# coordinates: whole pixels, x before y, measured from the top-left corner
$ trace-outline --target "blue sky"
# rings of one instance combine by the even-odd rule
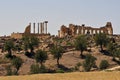
[[[113,27],[115,35],[116,34],[120,34],[120,0],[0,0],[0,36],[3,35],[9,35],[13,32],[24,32],[25,27],[29,24],[29,22],[33,23],[34,22],[36,23],[45,21],[46,19],[48,22],[48,32],[50,32],[52,34],[57,34],[57,32],[60,28],[60,26],[64,24],[64,25],[68,26],[70,22],[71,23],[79,25],[84,24],[88,26],[97,27],[105,26],[106,22],[112,22]]]

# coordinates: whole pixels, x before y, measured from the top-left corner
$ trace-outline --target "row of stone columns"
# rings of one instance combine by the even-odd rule
[[[38,34],[47,34],[47,25],[48,21],[43,21],[45,22],[38,23],[38,29],[37,27],[38,31]],[[36,30],[35,31],[36,26],[35,22],[34,24],[33,22],[33,33],[36,34],[36,31],[35,33]]]
[[[78,34],[87,34],[88,31],[90,34],[104,33],[108,34],[108,31],[99,29],[79,29]]]

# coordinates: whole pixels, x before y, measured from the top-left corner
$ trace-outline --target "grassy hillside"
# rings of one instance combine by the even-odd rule
[[[0,80],[119,80],[120,78],[120,72],[76,72],[72,73],[68,73],[56,74],[40,74],[32,75],[18,76],[6,76],[0,77]]]

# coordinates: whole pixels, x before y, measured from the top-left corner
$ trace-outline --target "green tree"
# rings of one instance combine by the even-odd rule
[[[83,51],[87,49],[87,41],[85,36],[83,34],[82,36],[78,36],[75,41],[74,44],[75,44],[75,48],[78,50],[80,50],[81,54],[80,53],[81,58],[83,55]]]
[[[116,48],[116,44],[114,43],[110,43],[107,45],[107,49],[110,54],[113,58],[114,61],[115,59],[116,53],[115,55]]]
[[[47,52],[41,50],[37,50],[36,55],[35,53],[35,58],[36,62],[40,62],[40,63],[42,67],[43,62],[45,62],[46,61],[48,57]]]
[[[12,65],[15,67],[17,71],[15,72],[19,72],[18,71],[21,66],[23,62],[21,58],[17,57],[12,60]]]
[[[8,40],[5,42],[4,49],[8,51],[8,55],[7,53],[8,58],[11,58],[12,56],[12,49],[14,49],[14,44],[12,39]]]
[[[39,39],[37,37],[33,36],[24,36],[22,39],[25,51],[25,53],[28,53],[28,49],[30,49],[30,52],[31,54],[34,53],[34,47],[39,45]]]
[[[95,66],[95,62],[96,58],[90,54],[87,54],[86,57],[85,61],[83,63],[83,67],[85,71],[90,71],[93,66]]]
[[[109,65],[108,61],[106,60],[102,60],[100,63],[99,68],[102,69],[106,69]]]
[[[50,51],[52,55],[53,55],[56,60],[57,58],[57,64],[59,67],[59,59],[62,57],[64,49],[63,51],[63,48],[60,46],[54,45],[51,49]]]
[[[120,49],[116,49],[115,54],[115,56],[119,58],[119,62],[120,60]]]
[[[109,41],[107,35],[103,33],[100,33],[95,35],[95,39],[96,45],[100,45],[101,51],[103,51],[103,45],[106,46]]]

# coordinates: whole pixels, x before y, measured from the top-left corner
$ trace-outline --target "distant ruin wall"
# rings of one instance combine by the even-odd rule
[[[11,38],[20,39],[22,38],[23,34],[21,33],[12,33],[11,36]]]
[[[84,24],[80,26],[79,25],[69,24],[69,27],[67,27],[63,25],[61,27],[58,33],[59,37],[64,37],[68,35],[75,36],[75,35],[84,34],[91,34],[91,35],[99,33],[105,33],[111,35],[113,35],[113,30],[111,22],[106,22],[108,23],[104,26],[99,28],[94,28],[89,26],[85,26]]]
[[[26,28],[24,32],[26,34],[30,34],[31,32],[31,24],[29,24]]]
[[[24,33],[13,33],[11,34],[11,38],[19,39],[22,38],[23,36],[35,36],[39,38],[42,37],[42,38],[50,36],[50,33],[47,32],[47,23],[48,23],[48,21],[45,21],[41,23],[37,23],[39,25],[37,26],[37,31],[39,31],[36,33],[36,29],[35,28],[36,28],[36,26],[35,25],[36,23],[33,23],[33,33],[31,33],[31,23],[25,29]],[[40,31],[42,31],[40,32]],[[42,25],[41,24],[42,24]],[[41,26],[40,25],[41,25]]]

